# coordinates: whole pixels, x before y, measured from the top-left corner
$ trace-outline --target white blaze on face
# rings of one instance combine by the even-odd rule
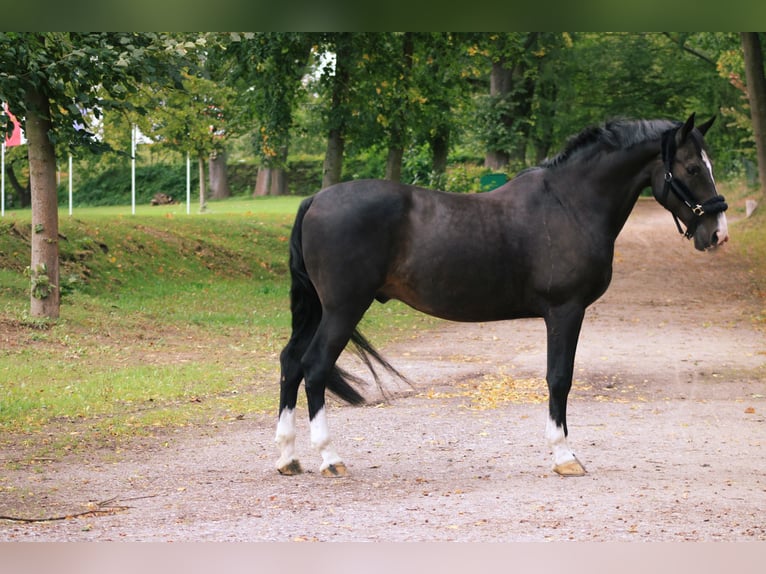
[[[724,212],[720,212],[717,217],[717,228],[716,233],[718,240],[718,245],[722,244],[728,240],[728,226],[726,217]],[[701,157],[704,164],[707,168],[714,186],[716,185],[713,173],[712,163],[711,163],[710,159],[703,149],[701,152]]]
[[[715,187],[715,180],[713,174],[712,164],[708,156],[704,150],[702,150],[701,153],[701,157],[703,162],[707,168],[714,185]]]

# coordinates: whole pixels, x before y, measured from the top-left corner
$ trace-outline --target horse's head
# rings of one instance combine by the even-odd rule
[[[728,208],[724,198],[717,193],[711,161],[704,140],[704,135],[713,123],[715,116],[704,124],[694,127],[695,114],[692,114],[683,125],[669,130],[662,135],[662,168],[656,170],[652,183],[654,196],[662,205],[672,213],[679,231],[689,239],[693,237],[696,249],[703,250],[714,248],[728,241],[728,229],[724,211]],[[683,231],[679,219],[687,228]]]

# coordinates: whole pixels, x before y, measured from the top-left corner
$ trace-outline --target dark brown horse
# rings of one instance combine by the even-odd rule
[[[524,172],[492,192],[472,195],[445,193],[387,181],[356,181],[334,185],[305,200],[299,208],[290,243],[292,335],[281,355],[281,395],[276,440],[282,452],[276,466],[283,475],[302,472],[294,451],[296,398],[301,380],[305,380],[312,443],[322,455],[321,472],[326,475],[344,475],[347,469],[330,443],[325,408],[325,389],[354,404],[364,400],[349,383],[347,374],[336,367],[336,360],[351,340],[362,353],[391,368],[355,328],[374,300],[398,299],[425,313],[454,321],[490,321],[529,317],[543,317],[547,328],[547,382],[549,390],[549,415],[546,436],[553,453],[553,469],[561,475],[580,475],[586,472],[567,444],[566,405],[572,381],[575,352],[585,309],[605,292],[610,282],[615,241],[642,190],[650,186],[656,199],[673,214],[678,226],[700,251],[716,247],[728,240],[724,198],[717,194],[711,165],[703,137],[714,120],[694,128],[694,114],[684,123],[661,120],[617,121],[586,130],[574,137],[558,156]]]

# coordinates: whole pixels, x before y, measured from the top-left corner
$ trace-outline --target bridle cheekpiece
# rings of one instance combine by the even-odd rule
[[[679,127],[665,132],[662,139],[662,158],[665,172],[662,201],[665,202],[670,191],[691,210],[694,217],[684,233],[677,214],[671,212],[679,232],[688,239],[692,238],[701,217],[707,214],[714,214],[726,211],[728,206],[723,196],[718,194],[702,203],[696,201],[687,185],[682,181],[674,177],[672,173],[672,165],[675,160],[676,148],[676,135]]]

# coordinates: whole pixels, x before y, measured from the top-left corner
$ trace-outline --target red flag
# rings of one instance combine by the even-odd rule
[[[6,136],[5,141],[6,147],[10,147],[17,146],[22,144],[22,136],[21,127],[18,121],[14,115],[10,113],[8,109],[7,104],[3,104],[4,112],[9,118],[13,124],[13,130],[10,136]]]

